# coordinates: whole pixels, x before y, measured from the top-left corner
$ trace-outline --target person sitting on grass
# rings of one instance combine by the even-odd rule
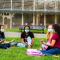
[[[28,48],[31,48],[34,44],[34,34],[30,31],[30,27],[26,25],[24,28],[24,30],[21,34],[21,40],[23,44],[26,44]]]
[[[4,25],[0,25],[0,48],[5,48],[5,49],[9,47],[11,46],[9,44],[5,44],[5,38],[4,29]]]
[[[0,25],[0,48],[6,49],[16,44],[15,42],[11,41],[6,41],[5,38],[4,29],[4,25]]]
[[[4,32],[3,25],[0,25],[0,43],[3,43],[5,38]]]
[[[47,50],[51,48],[52,47],[50,47],[46,45],[50,45],[51,41],[52,34],[51,33],[53,32],[48,29],[48,31],[46,35],[47,37],[47,43],[42,40],[40,41],[42,44],[42,50]]]
[[[42,44],[47,45],[48,47],[47,50],[42,50],[42,53],[46,55],[57,55],[57,54],[60,54],[60,26],[57,24],[50,25],[48,26],[48,32],[50,32],[50,37],[49,36],[50,44],[47,44],[43,42]],[[49,48],[50,47],[50,48]],[[48,49],[49,48],[49,49]]]
[[[36,55],[36,56],[46,56],[46,55],[49,56],[49,55],[59,55],[60,54],[60,25],[57,24],[53,24],[48,26],[48,32],[50,32],[49,40],[50,42],[49,42],[50,44],[47,44],[48,43],[42,42],[42,44],[46,45],[46,46],[48,46],[48,48],[44,50],[37,50],[36,52],[35,51],[32,51],[30,50],[30,53],[28,53],[28,55],[32,55],[32,56],[35,56]],[[27,52],[29,52],[29,50]],[[48,49],[48,48],[50,48]]]

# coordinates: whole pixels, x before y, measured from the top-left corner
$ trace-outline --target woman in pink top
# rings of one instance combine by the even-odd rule
[[[49,34],[48,32],[47,37],[49,43],[48,44],[42,41],[42,44],[48,47],[46,48],[48,49],[40,50],[33,50],[35,49],[31,50],[32,49],[28,50],[27,51],[28,56],[29,55],[36,56],[40,56],[51,55],[55,55],[60,54],[60,26],[57,24],[52,24],[54,25],[50,25],[48,26],[48,30]]]
[[[48,46],[49,47],[51,48],[44,50],[40,51],[45,55],[55,55],[60,54],[60,26],[57,24],[52,24],[54,25],[49,25],[48,28],[48,32],[50,32],[51,33],[49,37],[50,41],[50,44],[47,44],[43,42],[42,44],[44,44]]]
[[[47,35],[46,33],[47,37],[47,43],[43,41],[41,41],[42,45],[42,50],[47,50],[51,48],[53,48],[47,45],[50,45],[52,36],[54,35],[52,34],[56,31],[51,30],[52,26],[53,25],[49,25],[48,28]]]

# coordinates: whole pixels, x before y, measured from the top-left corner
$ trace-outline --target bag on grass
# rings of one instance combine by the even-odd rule
[[[27,55],[34,56],[42,56],[43,55],[42,52],[36,49],[27,49]]]

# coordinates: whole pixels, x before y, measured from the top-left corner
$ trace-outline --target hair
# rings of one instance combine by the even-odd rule
[[[30,26],[26,26],[24,27],[24,31],[25,33],[25,28],[28,27],[30,32]]]
[[[54,24],[52,25],[54,30],[55,30],[56,33],[60,35],[60,25],[56,24]]]

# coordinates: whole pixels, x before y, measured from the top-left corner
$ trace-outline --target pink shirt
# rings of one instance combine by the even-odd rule
[[[60,34],[59,36],[56,32],[52,37],[51,40],[56,40],[56,42],[54,46],[54,48],[60,48]]]

